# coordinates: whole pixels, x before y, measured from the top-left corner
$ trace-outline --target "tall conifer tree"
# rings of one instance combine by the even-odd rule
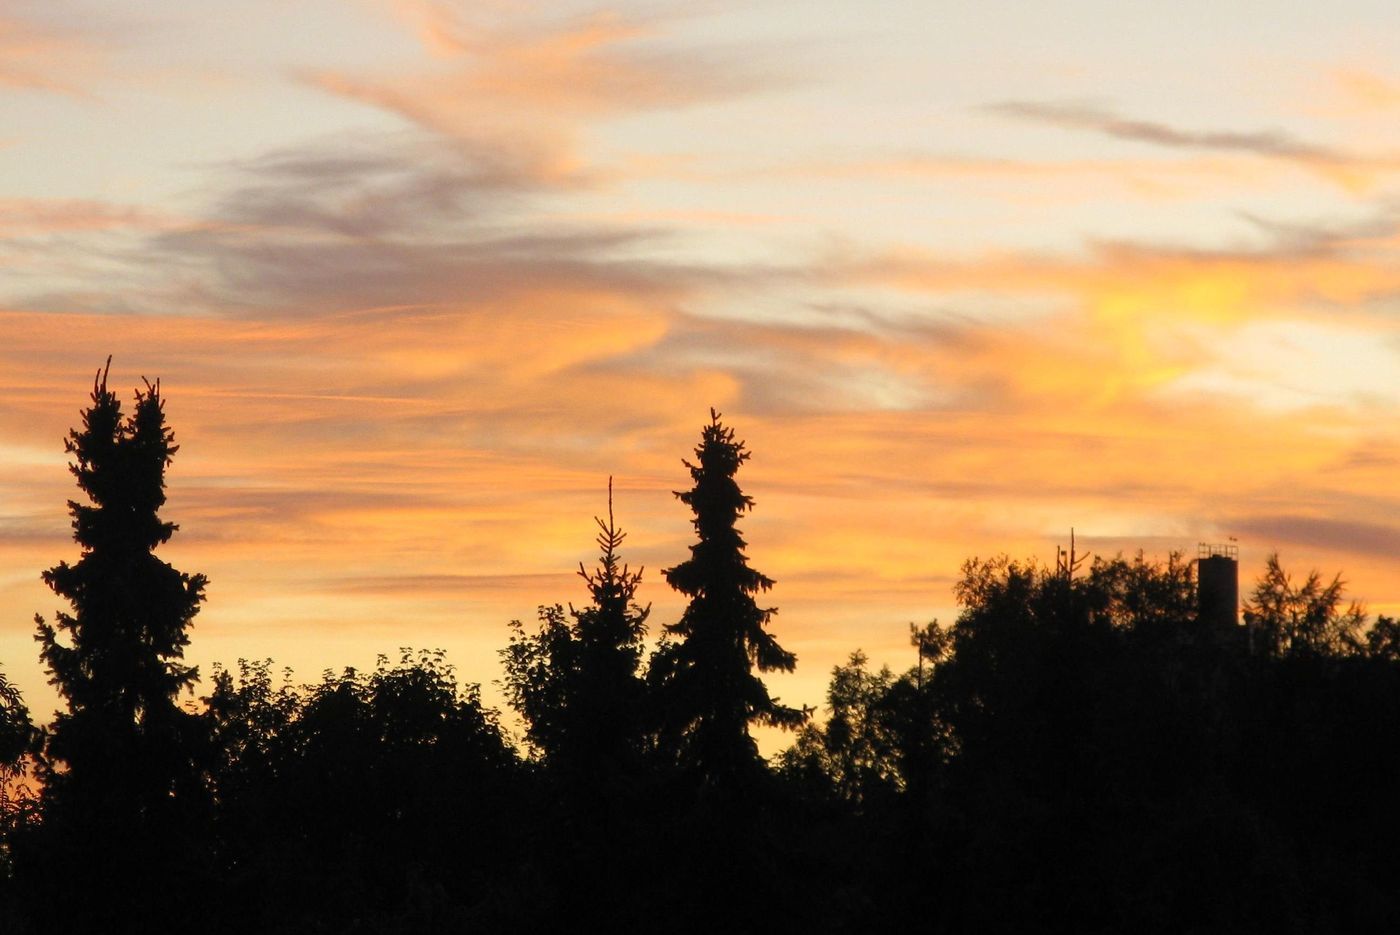
[[[106,367],[96,378],[81,430],[72,430],[65,449],[75,458],[69,466],[88,502],[69,501],[73,532],[83,552],[76,563],[61,562],[42,574],[47,586],[70,603],[73,611],[56,613],[53,625],[36,615],[42,657],[68,709],[57,716],[48,739],[45,784],[46,822],[67,843],[66,869],[106,896],[109,913],[135,912],[132,902],[144,899],[135,867],[170,859],[182,827],[182,809],[197,798],[198,778],[194,765],[197,718],[178,707],[178,694],[196,680],[196,670],[181,663],[189,626],[204,598],[205,576],[180,572],[153,554],[178,528],[158,515],[166,500],[164,473],[177,449],[165,419],[159,381],[137,391],[134,411],[124,419],[117,396],[108,389]],[[88,922],[97,928],[101,914],[96,910]]]
[[[653,678],[659,683],[670,742],[675,744],[681,765],[714,783],[725,784],[753,771],[760,761],[748,727],[754,721],[787,728],[796,727],[806,719],[807,711],[779,704],[754,671],[793,671],[796,660],[766,628],[777,609],[759,607],[755,595],[772,587],[774,581],[748,566],[745,542],[735,524],[754,504],[733,478],[750,454],[712,408],[710,424],[704,427],[694,463],[685,461],[695,485],[675,495],[693,510],[697,542],[690,547],[691,559],[662,572],[670,585],[691,599],[680,620],[667,629],[680,640],[663,647],[654,661]]]

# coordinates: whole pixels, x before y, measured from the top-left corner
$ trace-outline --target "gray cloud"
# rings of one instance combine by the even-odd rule
[[[1371,442],[1350,452],[1342,463],[1342,468],[1359,468],[1363,469],[1378,467],[1386,468],[1395,467],[1400,468],[1400,449],[1393,448],[1389,449],[1375,442]]]
[[[1067,129],[1092,131],[1116,138],[1174,148],[1239,152],[1300,161],[1350,164],[1370,161],[1341,150],[1305,141],[1283,131],[1199,131],[1179,129],[1163,123],[1122,117],[1109,110],[1087,104],[1026,101],[1006,101],[987,105],[982,109],[998,115],[1048,124]]]
[[[295,314],[383,306],[478,303],[526,289],[618,294],[661,304],[703,286],[740,282],[757,283],[803,275],[803,270],[747,265],[686,264],[654,255],[654,247],[674,248],[679,232],[659,225],[602,227],[559,220],[551,200],[561,187],[592,184],[582,177],[564,181],[536,174],[530,156],[505,148],[403,134],[365,134],[312,141],[243,162],[214,167],[216,195],[203,222],[153,234],[125,264],[149,270],[154,256],[164,282],[179,282],[223,313]]]
[[[444,243],[398,242],[364,239],[329,242],[282,241],[205,231],[163,235],[150,245],[155,254],[176,264],[198,264],[222,310],[298,314],[389,305],[420,305],[459,301],[481,302],[528,286],[593,287],[615,288],[633,292],[660,291],[660,284],[643,269],[608,260],[603,254],[610,248],[633,242],[635,235],[463,239]]]
[[[391,305],[479,302],[527,288],[621,292],[638,296],[665,296],[711,275],[705,270],[638,258],[642,248],[673,236],[663,228],[586,228],[537,217],[536,211],[559,183],[540,180],[508,151],[392,135],[358,134],[278,150],[244,162],[211,166],[213,195],[202,218],[124,237],[71,237],[43,245],[46,256],[26,282],[27,292],[2,297],[13,308],[125,312],[311,315],[327,311]]]
[[[897,322],[857,306],[828,306],[816,313],[818,318],[785,322],[756,322],[678,314],[672,319],[672,328],[658,344],[632,359],[609,361],[608,367],[655,374],[684,369],[722,369],[739,380],[742,390],[739,405],[753,412],[790,413],[896,408],[938,408],[936,388],[926,384],[922,376],[896,370],[888,362],[892,351],[902,345],[956,345],[964,341],[964,325],[940,321]]]
[[[1335,220],[1283,221],[1265,217],[1249,212],[1238,212],[1238,216],[1271,238],[1279,250],[1310,254],[1331,253],[1341,248],[1362,242],[1388,239],[1400,231],[1400,206],[1389,204],[1365,217]]]
[[[1243,535],[1270,543],[1279,542],[1311,546],[1388,558],[1400,554],[1400,527],[1367,522],[1288,515],[1264,515],[1244,518],[1231,524]]]
[[[502,147],[438,142],[415,137],[343,134],[269,152],[252,159],[213,166],[224,189],[213,205],[212,216],[225,225],[243,224],[352,237],[377,237],[403,233],[422,235],[456,227],[501,210],[530,192],[584,184],[582,178],[542,180],[527,156]]]

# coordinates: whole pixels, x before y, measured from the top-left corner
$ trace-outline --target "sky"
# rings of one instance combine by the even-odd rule
[[[187,655],[202,667],[269,656],[304,679],[405,647],[440,647],[493,700],[510,619],[534,620],[538,605],[586,601],[577,563],[594,561],[593,517],[606,511],[608,477],[655,631],[683,608],[659,572],[685,559],[692,537],[684,466],[714,406],[753,452],[737,479],[757,505],[742,524],[753,566],[774,580],[772,631],[800,659],[796,673],[768,678],[783,702],[820,705],[830,670],[856,648],[899,669],[914,662],[907,624],[956,617],[952,588],[964,559],[1001,553],[1053,562],[1057,545],[1160,559],[1203,542],[1238,541],[1244,592],[1274,550],[1295,574],[1339,572],[1371,612],[1400,613],[1400,18],[1391,2],[795,2],[516,3],[503,0],[3,1],[0,28],[0,665],[43,716],[56,702],[37,657],[32,615],[62,609],[39,571],[76,555],[65,504],[77,494],[62,447],[105,360],[127,404],[143,377],[160,378],[178,443],[164,516],[182,527],[161,557],[211,580]]]

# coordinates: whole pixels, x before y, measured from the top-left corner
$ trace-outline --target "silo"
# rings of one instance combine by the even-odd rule
[[[1238,548],[1233,545],[1203,545],[1199,546],[1197,566],[1199,619],[1203,627],[1219,630],[1231,630],[1239,626],[1238,559]]]

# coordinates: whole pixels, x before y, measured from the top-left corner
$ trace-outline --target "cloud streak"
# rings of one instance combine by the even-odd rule
[[[1302,139],[1283,130],[1188,130],[1160,122],[1124,117],[1108,109],[1083,103],[1024,100],[1009,100],[986,105],[983,110],[994,115],[1053,126],[1063,129],[1091,132],[1116,139],[1175,149],[1236,153],[1293,162],[1318,172],[1348,187],[1370,187],[1378,173],[1389,174],[1400,170],[1400,154],[1368,155]]]
[[[1382,561],[1392,559],[1400,552],[1400,527],[1371,522],[1291,515],[1245,517],[1234,522],[1242,533],[1266,542],[1325,549],[1350,554],[1368,554]]]
[[[72,199],[10,198],[0,200],[0,239],[64,233],[118,230],[153,230],[183,226],[187,221],[137,205],[123,205],[94,200]]]
[[[622,304],[646,300],[663,306],[710,275],[701,267],[645,260],[638,253],[670,236],[663,228],[578,226],[556,219],[535,221],[530,205],[551,194],[551,183],[492,147],[443,142],[412,135],[357,134],[307,142],[250,159],[212,167],[223,183],[201,218],[182,220],[100,203],[21,200],[0,227],[11,239],[0,248],[28,265],[28,279],[48,286],[2,296],[13,307],[150,311],[197,309],[202,313],[309,315],[355,309],[484,302],[527,291],[576,296],[581,314],[596,312],[614,297]],[[112,292],[113,270],[119,271],[122,289]]]
[[[1175,148],[1222,150],[1309,161],[1350,162],[1354,157],[1332,148],[1303,141],[1282,131],[1190,131],[1151,121],[1121,117],[1108,110],[1084,104],[1025,101],[1005,101],[985,106],[988,112],[1002,116],[1044,123],[1063,128],[1090,131],[1121,139]]]
[[[420,129],[460,143],[474,151],[490,150],[504,158],[497,168],[506,174],[525,175],[538,185],[569,188],[597,184],[617,170],[593,165],[585,138],[601,123],[629,116],[736,99],[792,83],[792,76],[761,64],[765,59],[748,48],[676,43],[666,33],[664,20],[610,12],[564,17],[467,3],[398,3],[397,9],[434,57],[421,68],[389,74],[329,68],[298,68],[292,73],[309,87],[392,114]]]
[[[16,91],[44,92],[86,97],[96,61],[102,57],[100,50],[76,34],[43,27],[11,15],[0,17],[0,87]]]

